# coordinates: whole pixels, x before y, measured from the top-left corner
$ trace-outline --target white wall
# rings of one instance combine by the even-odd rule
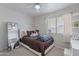
[[[41,16],[34,18],[34,22],[33,20],[34,25],[35,25],[39,26],[34,29],[39,29],[41,34],[46,34],[47,32],[46,31],[47,27],[46,24],[46,20],[44,16]]]
[[[6,22],[17,22],[18,24],[19,29],[22,30],[26,29],[27,30],[31,27],[32,21],[31,17],[28,16],[21,13],[16,12],[8,9],[4,7],[0,6],[0,50],[7,48],[7,44],[8,46],[7,41],[7,37],[8,37],[7,33]]]

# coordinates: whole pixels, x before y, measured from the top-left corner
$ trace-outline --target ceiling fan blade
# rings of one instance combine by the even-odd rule
[[[26,6],[26,8],[30,8],[34,6],[32,5],[30,6]]]

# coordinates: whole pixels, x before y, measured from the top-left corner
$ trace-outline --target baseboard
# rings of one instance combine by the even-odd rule
[[[21,45],[28,49],[32,52],[38,56],[41,56],[41,53],[34,50],[30,48],[30,47],[26,45],[21,42],[20,41],[20,45]],[[45,54],[47,54],[54,46],[54,42],[50,47],[46,49]]]
[[[7,50],[7,48],[0,48],[0,52],[1,51]]]

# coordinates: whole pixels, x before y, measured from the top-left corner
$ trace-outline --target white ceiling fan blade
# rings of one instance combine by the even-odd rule
[[[31,8],[35,6],[32,5],[30,6],[26,6],[26,8]]]

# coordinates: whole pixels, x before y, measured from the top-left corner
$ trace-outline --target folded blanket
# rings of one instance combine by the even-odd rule
[[[39,40],[43,42],[48,41],[50,38],[50,36],[46,35],[41,35],[38,37],[38,41]]]

